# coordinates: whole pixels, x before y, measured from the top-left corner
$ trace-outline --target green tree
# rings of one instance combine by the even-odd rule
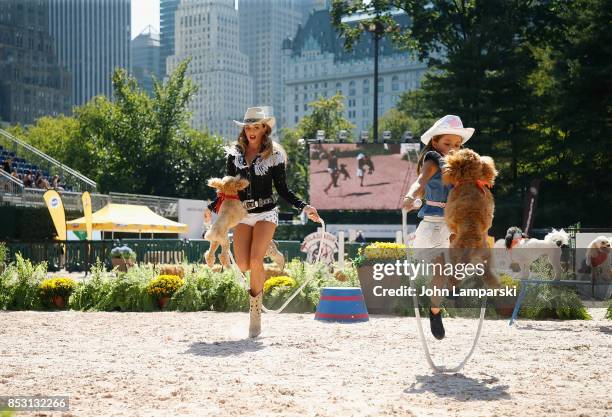
[[[402,28],[401,32],[392,37],[398,46],[414,51],[420,59],[428,63],[429,70],[424,80],[418,97],[410,98],[420,101],[419,116],[408,112],[419,121],[425,115],[436,119],[446,114],[459,114],[466,124],[476,128],[476,133],[468,145],[481,153],[493,156],[500,172],[495,190],[498,201],[495,224],[503,228],[511,224],[520,224],[524,189],[534,173],[530,165],[525,166],[524,162],[536,161],[544,149],[540,148],[543,132],[533,126],[540,121],[536,115],[543,104],[532,86],[539,62],[532,46],[540,43],[543,37],[550,34],[550,30],[542,30],[543,25],[556,26],[555,16],[548,2],[489,0],[381,0],[368,3],[334,1],[334,21],[349,43],[356,31],[347,30],[340,20],[343,16],[359,13],[367,13],[380,19],[391,19],[393,10],[402,9],[411,19],[410,27]],[[407,106],[407,101],[397,107]]]
[[[187,106],[196,89],[186,76],[187,60],[173,72],[165,83],[155,80],[153,96],[149,96],[140,89],[136,81],[122,69],[116,71],[112,78],[114,95],[112,100],[102,96],[95,97],[86,104],[75,109],[73,117],[40,118],[34,125],[24,128],[18,125],[10,129],[14,134],[53,157],[96,181],[100,192],[108,191],[191,198],[205,198],[214,196],[214,191],[206,186],[206,180],[224,170],[224,156],[220,138],[189,128],[188,123],[190,116]]]
[[[339,131],[344,130],[348,131],[349,137],[351,132],[355,127],[351,122],[344,118],[344,96],[338,93],[329,98],[322,97],[315,101],[309,103],[308,106],[312,108],[311,113],[300,120],[296,129],[302,136],[301,137],[307,139],[312,139],[316,138],[317,130],[324,130],[326,138],[332,138],[334,141]]]
[[[293,129],[284,128],[281,132],[280,141],[287,153],[288,158],[287,171],[288,185],[299,195],[308,201],[309,193],[309,158],[307,145],[299,140],[315,139],[317,130],[324,130],[326,137],[335,139],[339,131],[346,130],[349,136],[347,140],[350,141],[350,135],[355,126],[343,117],[344,103],[344,96],[337,94],[330,98],[321,98],[308,104],[312,109],[311,113],[303,117]],[[287,209],[288,205],[281,201],[281,207]]]

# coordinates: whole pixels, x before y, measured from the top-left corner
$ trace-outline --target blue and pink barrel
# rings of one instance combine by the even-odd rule
[[[352,323],[353,322],[364,322],[369,320],[369,316],[366,308],[362,291],[360,287],[325,287],[321,289],[320,300],[315,313],[315,319],[320,321]]]

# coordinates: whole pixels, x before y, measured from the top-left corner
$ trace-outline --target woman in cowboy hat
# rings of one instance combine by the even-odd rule
[[[237,142],[226,148],[227,160],[227,175],[238,175],[249,180],[249,187],[239,192],[239,197],[248,213],[234,229],[234,252],[237,265],[243,272],[250,271],[250,314],[249,337],[257,337],[261,331],[261,311],[265,274],[263,262],[266,251],[273,237],[278,221],[278,209],[273,193],[273,185],[279,195],[298,210],[303,210],[312,221],[320,221],[317,210],[300,199],[288,188],[286,181],[286,155],[284,150],[279,144],[272,142],[271,133],[275,123],[275,118],[266,114],[265,108],[259,107],[248,108],[242,121],[234,121],[241,129]],[[217,204],[215,199],[205,211],[205,222],[210,224],[211,214]]]
[[[444,220],[444,210],[450,187],[442,183],[441,169],[444,163],[443,157],[453,150],[458,150],[474,133],[474,128],[464,128],[461,119],[454,115],[447,115],[433,123],[435,124],[420,137],[425,146],[418,161],[417,168],[418,178],[410,187],[403,201],[403,208],[409,211],[420,207],[418,217],[422,219],[415,233],[414,248],[448,248],[450,244],[450,232]],[[441,296],[431,297],[432,305],[430,312],[430,325],[432,334],[438,339],[443,339],[445,335],[440,308]],[[440,290],[445,283],[443,275],[435,275],[432,280],[432,285]],[[443,256],[436,256],[434,262],[443,262]],[[425,197],[425,204],[421,203],[420,197]]]

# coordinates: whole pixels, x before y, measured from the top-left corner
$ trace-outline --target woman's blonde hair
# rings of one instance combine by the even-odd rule
[[[286,165],[288,160],[286,152],[282,146],[278,143],[276,143],[272,140],[271,136],[272,128],[267,124],[263,123],[264,129],[265,127],[265,132],[262,140],[261,147],[259,151],[264,159],[270,157],[275,149],[279,151],[282,155]],[[248,142],[245,131],[243,127],[236,141],[236,145],[240,150],[245,155]]]

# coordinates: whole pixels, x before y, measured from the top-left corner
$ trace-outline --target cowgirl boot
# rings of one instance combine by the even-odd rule
[[[256,296],[251,295],[251,293],[249,290],[250,304],[250,314],[249,333],[249,337],[252,338],[257,337],[261,332],[261,318],[262,304],[263,290]]]

